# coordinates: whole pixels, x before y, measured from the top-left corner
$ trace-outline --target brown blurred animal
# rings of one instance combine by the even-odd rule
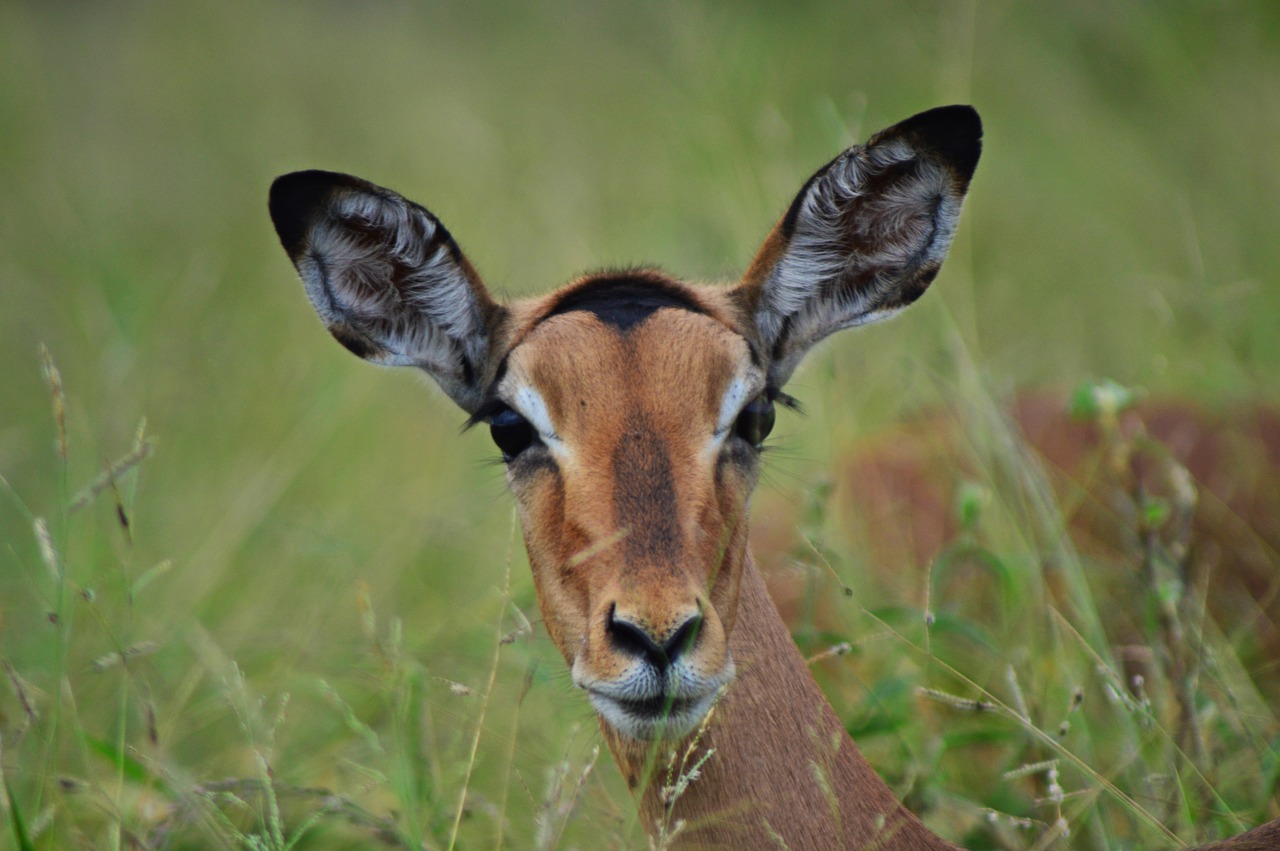
[[[1189,401],[1145,400],[1118,414],[1113,428],[1068,413],[1067,393],[1021,394],[1008,408],[1008,423],[1043,471],[1066,515],[1072,542],[1084,559],[1111,567],[1115,581],[1132,581],[1143,556],[1142,524],[1137,503],[1143,499],[1171,506],[1159,529],[1149,530],[1181,560],[1187,584],[1205,599],[1210,615],[1227,629],[1252,633],[1255,655],[1249,661],[1274,667],[1280,656],[1280,410],[1250,405],[1215,413]],[[954,418],[926,415],[855,447],[839,464],[846,521],[859,524],[869,561],[892,573],[928,564],[960,531],[954,496],[962,483],[990,476],[975,461]],[[1280,677],[1259,677],[1260,684],[1280,703]]]

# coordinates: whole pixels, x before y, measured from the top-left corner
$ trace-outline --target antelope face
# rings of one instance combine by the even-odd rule
[[[756,478],[757,453],[773,419],[764,370],[752,356],[748,342],[697,291],[651,273],[583,280],[547,304],[527,334],[512,348],[483,413],[507,461],[509,480],[519,505],[540,604],[549,633],[571,667],[575,684],[587,691],[600,716],[619,733],[637,739],[688,733],[701,719],[735,670],[727,646],[745,543],[745,508]]]
[[[981,123],[972,108],[957,106],[923,112],[842,153],[806,183],[736,286],[696,288],[648,270],[590,277],[545,297],[504,305],[493,300],[447,230],[429,211],[395,193],[347,175],[312,171],[285,175],[272,184],[271,218],[319,316],[342,345],[373,363],[419,367],[478,423],[486,422],[504,458],[521,515],[541,610],[549,632],[609,730],[629,741],[688,734],[735,674],[729,647],[745,550],[747,503],[757,475],[759,447],[772,425],[774,400],[808,349],[834,331],[888,317],[920,296],[936,276],[951,239],[980,150]]]

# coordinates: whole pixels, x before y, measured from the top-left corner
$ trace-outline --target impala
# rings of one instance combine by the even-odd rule
[[[843,152],[810,179],[769,235],[740,282],[730,286],[693,285],[648,268],[584,276],[546,296],[505,304],[493,299],[447,229],[428,210],[388,190],[346,175],[311,170],[285,175],[271,186],[270,216],[317,312],[337,341],[367,361],[422,369],[478,424],[486,424],[507,465],[547,631],[594,708],[616,763],[637,797],[645,830],[657,835],[682,819],[679,841],[697,847],[873,848],[892,849],[952,848],[899,803],[862,756],[817,686],[769,596],[747,545],[747,512],[762,448],[791,375],[810,348],[835,331],[887,318],[920,297],[939,272],[981,151],[981,122],[972,107],[951,105],[914,116]],[[673,796],[664,755],[684,749],[697,775]]]

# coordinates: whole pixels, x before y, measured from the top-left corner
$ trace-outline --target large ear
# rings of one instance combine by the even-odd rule
[[[416,366],[430,374],[456,403],[472,414],[481,406],[497,335],[506,312],[490,296],[449,233],[429,211],[395,193],[348,175],[319,171],[303,171],[280,176],[270,188],[269,210],[280,240],[299,273],[312,304],[334,337],[352,352],[380,364]]]
[[[980,155],[982,128],[977,112],[969,106],[949,106],[926,111],[873,136],[865,145],[850,148],[811,177],[763,245],[734,295],[754,325],[764,350],[770,354],[770,382],[775,388],[784,384],[807,351],[821,339],[838,330],[886,318],[917,299],[936,276],[953,237],[961,205]]]

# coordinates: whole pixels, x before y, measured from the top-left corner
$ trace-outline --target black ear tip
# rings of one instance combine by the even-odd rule
[[[920,113],[900,123],[885,133],[899,133],[914,135],[921,145],[934,151],[952,165],[966,180],[972,176],[981,153],[983,128],[979,113],[970,105],[951,105],[936,108]]]
[[[278,177],[271,185],[268,204],[270,215],[283,247],[293,258],[302,249],[306,234],[311,224],[323,209],[328,198],[335,188],[350,184],[353,179],[346,175],[318,170],[309,170],[290,173]]]

